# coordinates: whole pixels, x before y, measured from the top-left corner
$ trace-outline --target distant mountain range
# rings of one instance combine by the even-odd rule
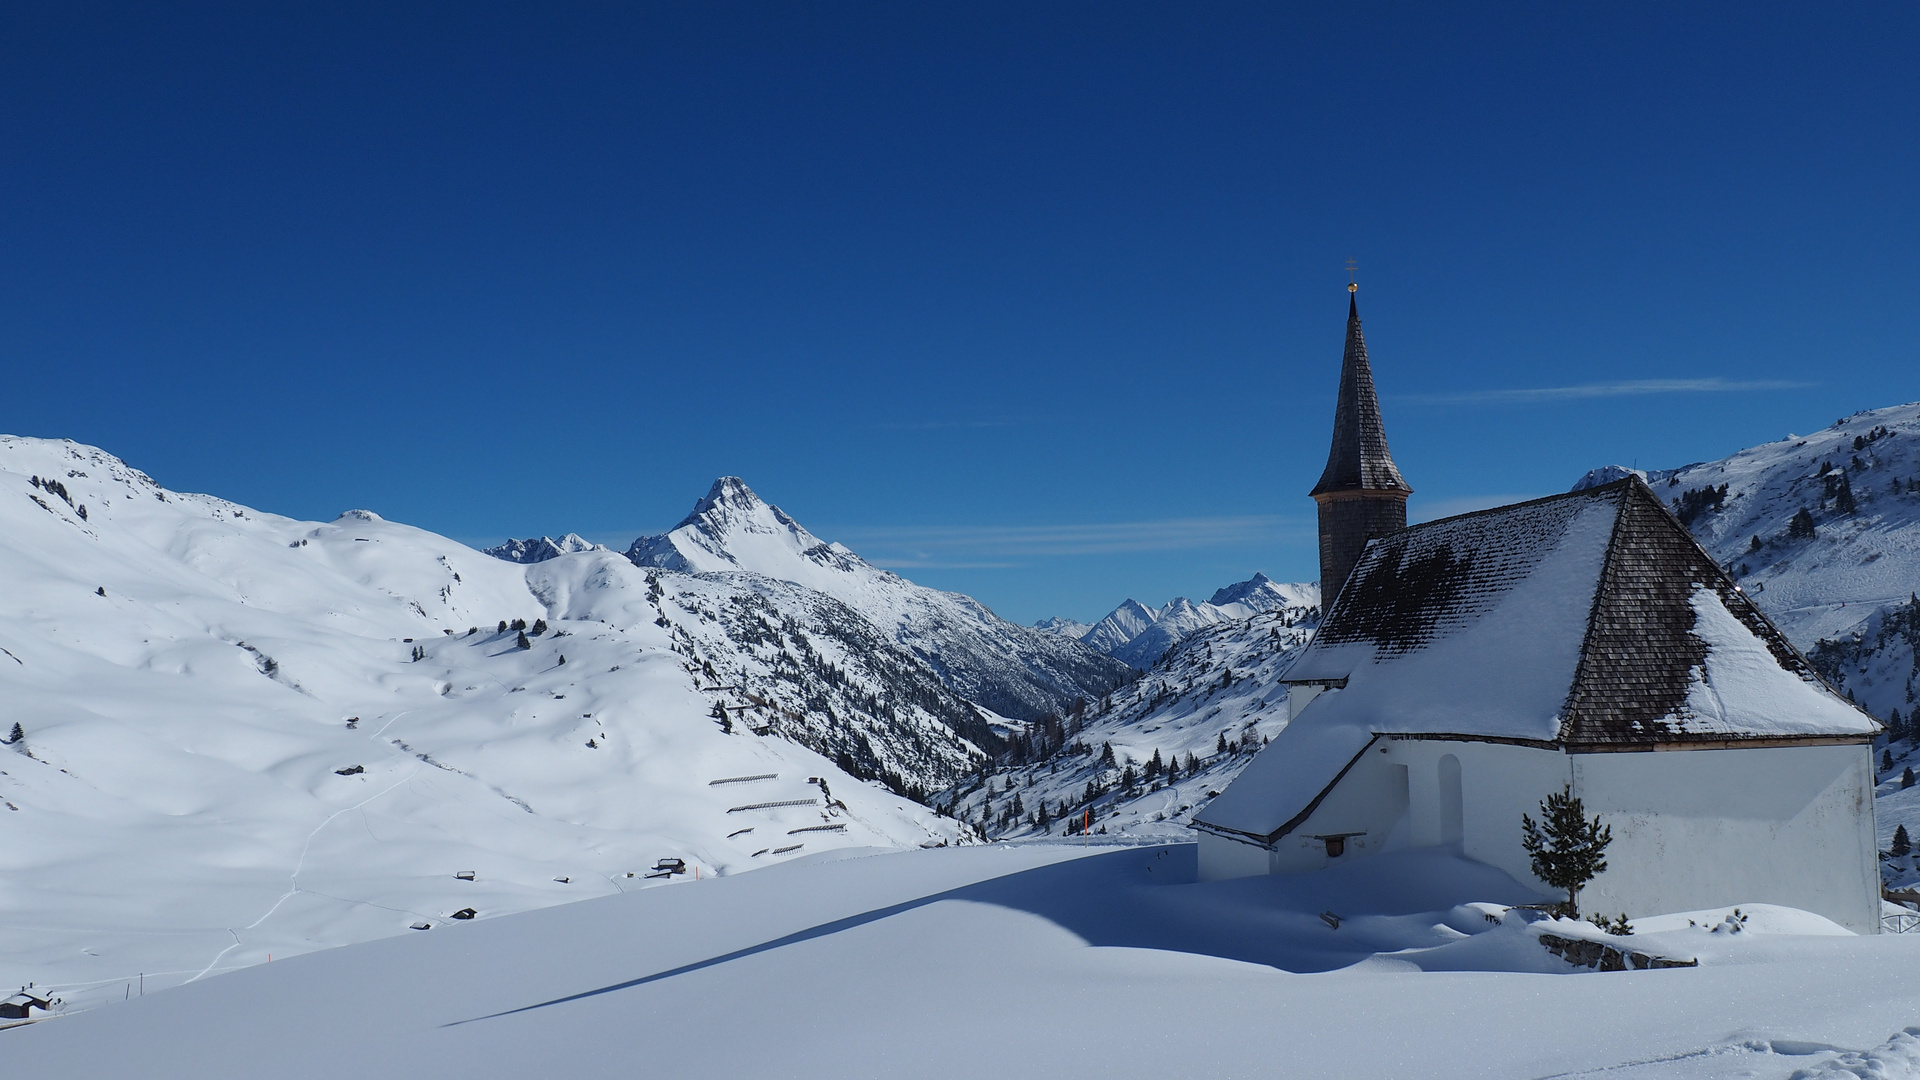
[[[1039,630],[1076,639],[1137,669],[1147,669],[1164,657],[1179,641],[1204,628],[1248,619],[1256,614],[1279,611],[1292,613],[1295,623],[1307,619],[1318,610],[1320,595],[1318,583],[1279,584],[1257,572],[1252,578],[1219,589],[1205,602],[1197,603],[1181,596],[1156,609],[1129,598],[1096,623],[1084,624],[1061,618],[1044,619],[1034,625]]]
[[[509,562],[528,564],[545,561],[564,555],[604,548],[600,545],[594,544],[572,532],[557,540],[546,536],[524,540],[510,540],[499,546],[483,549],[484,553]]]

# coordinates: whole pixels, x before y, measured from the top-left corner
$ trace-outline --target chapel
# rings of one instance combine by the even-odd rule
[[[1521,822],[1548,795],[1568,788],[1613,831],[1606,870],[1580,892],[1582,910],[1642,916],[1754,902],[1809,909],[1859,933],[1878,932],[1881,900],[1874,815],[1872,742],[1881,724],[1836,694],[1640,477],[1405,528],[1406,484],[1389,456],[1355,303],[1352,298],[1329,466],[1312,494],[1320,506],[1323,624],[1288,672],[1290,723],[1196,819],[1202,879],[1297,872],[1404,848],[1447,847],[1551,895],[1531,874]]]

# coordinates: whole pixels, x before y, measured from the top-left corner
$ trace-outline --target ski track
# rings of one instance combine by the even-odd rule
[[[337,810],[329,815],[310,832],[303,843],[302,850],[290,875],[290,889],[284,893],[259,918],[241,928],[248,930],[256,929],[269,918],[290,898],[302,892],[298,880],[314,838],[342,814],[358,811],[399,787],[410,782],[419,771],[420,763],[416,762],[411,770],[386,788],[351,806]],[[234,937],[234,943],[221,950],[206,966],[185,982],[192,983],[214,971],[222,958],[242,944],[238,934],[229,926],[226,931]],[[362,904],[386,910],[398,910],[360,900],[348,900],[319,893],[314,894],[350,904]],[[387,721],[370,739],[376,739],[409,710],[402,710]]]

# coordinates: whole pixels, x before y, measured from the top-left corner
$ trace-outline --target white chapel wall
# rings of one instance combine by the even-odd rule
[[[1612,829],[1613,840],[1606,854],[1610,869],[1581,892],[1582,912],[1645,914],[1693,910],[1743,903],[1771,903],[1813,911],[1860,933],[1878,932],[1880,885],[1872,804],[1873,764],[1870,746],[1844,745],[1572,755],[1576,795]]]

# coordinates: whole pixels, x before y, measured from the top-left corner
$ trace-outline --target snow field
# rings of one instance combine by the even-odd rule
[[[1502,905],[1529,894],[1497,872],[1432,851],[1385,856],[1307,875],[1196,884],[1192,845],[1110,846],[1045,842],[879,854],[837,853],[753,874],[599,899],[298,957],[5,1033],[9,1066],[83,1074],[171,1077],[370,1075],[623,1076],[649,1068],[738,1076],[844,1077],[1079,1076],[1537,1077],[1552,1075],[1770,1077],[1901,1062],[1920,990],[1907,973],[1920,958],[1920,938],[1838,936],[1799,912],[1754,911],[1740,933],[1720,929],[1730,912],[1695,913],[1699,923],[1613,941],[1693,949],[1700,967],[1674,970],[1579,974],[1529,942],[1540,929],[1592,934],[1592,928],[1525,922]]]

